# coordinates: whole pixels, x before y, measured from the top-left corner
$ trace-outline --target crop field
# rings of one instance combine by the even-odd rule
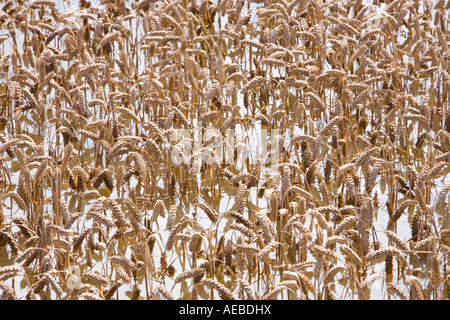
[[[450,94],[450,0],[349,0],[345,1],[301,0],[148,0],[136,1],[114,0],[9,0],[0,2],[0,300],[449,300],[450,276],[447,269],[450,246]]]

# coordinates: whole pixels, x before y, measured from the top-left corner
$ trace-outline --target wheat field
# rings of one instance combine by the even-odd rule
[[[450,298],[450,276],[447,272],[450,230],[449,171],[450,157],[450,45],[449,40],[450,0],[385,0],[280,0],[188,0],[96,1],[10,0],[0,3],[0,300],[15,300],[445,300]]]

